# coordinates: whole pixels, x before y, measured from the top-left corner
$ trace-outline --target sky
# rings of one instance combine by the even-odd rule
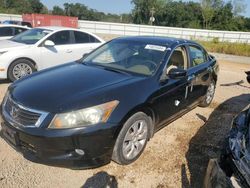
[[[41,2],[47,6],[50,10],[55,5],[63,7],[63,4],[66,3],[80,3],[84,4],[90,8],[107,13],[118,13],[116,14],[125,13],[129,13],[133,7],[130,2],[132,1],[130,0],[41,0]],[[242,15],[249,17],[250,17],[250,2],[249,0],[245,0],[247,7],[245,13]],[[192,1],[199,2],[199,0],[198,0],[194,0]],[[187,0],[182,0],[185,1],[189,1]]]

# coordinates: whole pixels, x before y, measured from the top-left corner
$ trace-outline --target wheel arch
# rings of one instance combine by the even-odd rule
[[[154,134],[155,130],[155,126],[157,118],[157,115],[153,109],[149,104],[143,104],[139,105],[135,107],[128,112],[127,113],[121,121],[120,123],[121,125],[119,130],[118,131],[117,136],[118,136],[120,132],[123,127],[124,123],[134,114],[139,112],[143,112],[144,113],[149,117],[150,117],[150,138],[152,138]]]
[[[9,69],[11,65],[12,64],[16,61],[19,60],[24,59],[29,61],[33,64],[37,71],[38,68],[36,63],[33,59],[26,57],[20,57],[15,59],[9,64],[7,72],[8,70],[9,72]]]

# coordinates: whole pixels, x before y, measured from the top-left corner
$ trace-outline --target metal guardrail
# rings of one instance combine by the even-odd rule
[[[79,28],[91,32],[98,34],[107,34],[123,36],[138,35],[143,35],[164,36],[189,39],[207,40],[211,40],[216,38],[220,41],[233,42],[247,43],[250,44],[250,32],[241,32],[225,31],[209,30],[197,29],[179,28],[171,27],[149,26],[145,25],[125,24],[119,23],[101,22],[91,21],[79,20],[78,24]],[[0,14],[0,21],[7,20],[20,20],[22,19],[21,15]]]

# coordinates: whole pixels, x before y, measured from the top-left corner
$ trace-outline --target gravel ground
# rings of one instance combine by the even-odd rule
[[[250,85],[246,83],[244,71],[250,69],[250,64],[237,64],[224,61],[220,61],[220,74],[214,101],[209,108],[200,108],[198,107],[156,133],[154,137],[150,141],[141,157],[133,164],[126,166],[121,166],[113,162],[100,168],[88,170],[72,170],[63,168],[51,167],[39,164],[33,163],[25,159],[0,138],[0,187],[85,187],[155,187],[159,188],[168,187],[202,187],[202,183],[209,158],[213,158],[218,157],[225,138],[229,130],[231,121],[234,116],[250,102]],[[9,83],[3,80],[0,84],[0,102],[9,84]],[[243,84],[236,84],[240,80],[244,80]]]

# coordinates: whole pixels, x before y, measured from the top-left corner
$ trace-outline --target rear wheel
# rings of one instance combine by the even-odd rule
[[[8,78],[12,81],[14,81],[19,79],[23,77],[31,74],[36,71],[34,64],[29,60],[25,59],[19,59],[15,61],[10,65],[10,66],[8,70]]]
[[[208,87],[207,91],[205,96],[199,105],[201,107],[208,107],[211,103],[214,97],[215,91],[215,86],[216,88],[215,83],[213,80]]]
[[[146,146],[150,133],[149,124],[150,126],[150,121],[149,117],[145,114],[141,112],[138,112],[129,118],[125,123],[116,141],[116,143],[113,151],[112,160],[120,164],[124,165],[129,164],[133,162],[137,159],[139,158]]]

